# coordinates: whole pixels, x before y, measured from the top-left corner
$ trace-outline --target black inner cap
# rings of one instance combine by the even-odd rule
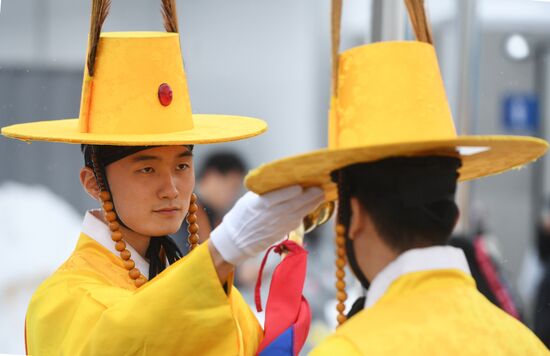
[[[101,161],[104,167],[108,166],[108,165],[128,156],[136,153],[140,151],[161,146],[123,146],[101,145],[94,145],[94,149],[98,157]],[[81,146],[81,150],[84,155],[84,160],[87,167],[93,168],[92,159],[92,145],[82,144]],[[192,151],[194,146],[192,145],[181,145],[187,147]]]

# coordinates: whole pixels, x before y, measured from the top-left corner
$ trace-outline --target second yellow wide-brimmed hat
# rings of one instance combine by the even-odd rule
[[[414,41],[380,42],[357,47],[341,53],[339,59],[336,97],[332,98],[329,120],[329,144],[327,148],[265,164],[249,173],[245,181],[246,186],[254,192],[263,193],[294,184],[305,186],[323,186],[327,192],[327,200],[336,199],[336,188],[330,177],[331,172],[355,163],[370,162],[397,156],[448,155],[459,156],[463,162],[459,172],[461,181],[495,174],[519,167],[538,158],[546,152],[549,143],[539,138],[514,136],[457,136],[445,93],[434,47],[429,43]]]

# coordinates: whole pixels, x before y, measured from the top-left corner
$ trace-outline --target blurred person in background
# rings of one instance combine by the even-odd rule
[[[517,288],[511,282],[503,266],[502,257],[498,248],[496,239],[488,233],[487,224],[487,212],[480,203],[474,205],[471,211],[471,223],[474,233],[471,235],[465,235],[457,234],[453,235],[449,241],[449,245],[462,249],[465,255],[472,276],[476,282],[477,289],[489,300],[494,304],[518,320],[524,322],[522,305]]]
[[[198,176],[197,185],[198,190],[197,194],[209,220],[211,228],[214,228],[221,223],[223,217],[243,193],[243,180],[247,170],[245,162],[236,152],[215,152],[207,156]]]
[[[198,209],[197,213],[198,223],[201,228],[200,242],[205,241],[209,237],[211,230],[220,224],[223,217],[229,210],[243,193],[243,180],[247,170],[244,160],[236,153],[220,151],[212,153],[207,156],[198,176],[197,183]],[[188,225],[185,221],[180,230],[176,239],[176,244],[183,250],[187,250],[189,246],[186,236],[188,231]],[[238,276],[242,273],[247,276],[248,266],[251,262],[247,261],[244,268],[241,268],[237,275]],[[238,277],[236,281],[241,280]],[[256,266],[257,262],[252,265]]]

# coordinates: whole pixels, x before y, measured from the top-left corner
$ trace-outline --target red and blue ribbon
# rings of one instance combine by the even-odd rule
[[[306,340],[311,322],[311,314],[309,304],[302,294],[307,270],[307,252],[301,245],[289,240],[285,240],[279,244],[271,247],[266,253],[262,262],[256,286],[255,295],[256,306],[258,311],[262,311],[260,291],[262,274],[269,253],[273,250],[279,254],[286,253],[286,255],[276,268],[273,274],[267,301],[265,314],[264,337],[257,354],[261,356],[293,356],[298,355]]]

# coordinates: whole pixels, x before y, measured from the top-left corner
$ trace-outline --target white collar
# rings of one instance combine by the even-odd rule
[[[107,225],[93,214],[94,211],[91,210],[86,212],[81,232],[93,239],[118,257],[120,254],[115,248],[115,244],[111,239],[111,235],[110,230]],[[147,279],[149,275],[149,263],[127,242],[126,247],[131,253],[132,258],[135,263],[135,265]]]
[[[405,252],[400,255],[375,276],[367,292],[365,308],[371,307],[384,295],[391,284],[402,275],[414,272],[443,269],[456,269],[471,275],[469,268],[464,252],[461,249],[449,246],[432,246],[434,247],[412,249]]]

